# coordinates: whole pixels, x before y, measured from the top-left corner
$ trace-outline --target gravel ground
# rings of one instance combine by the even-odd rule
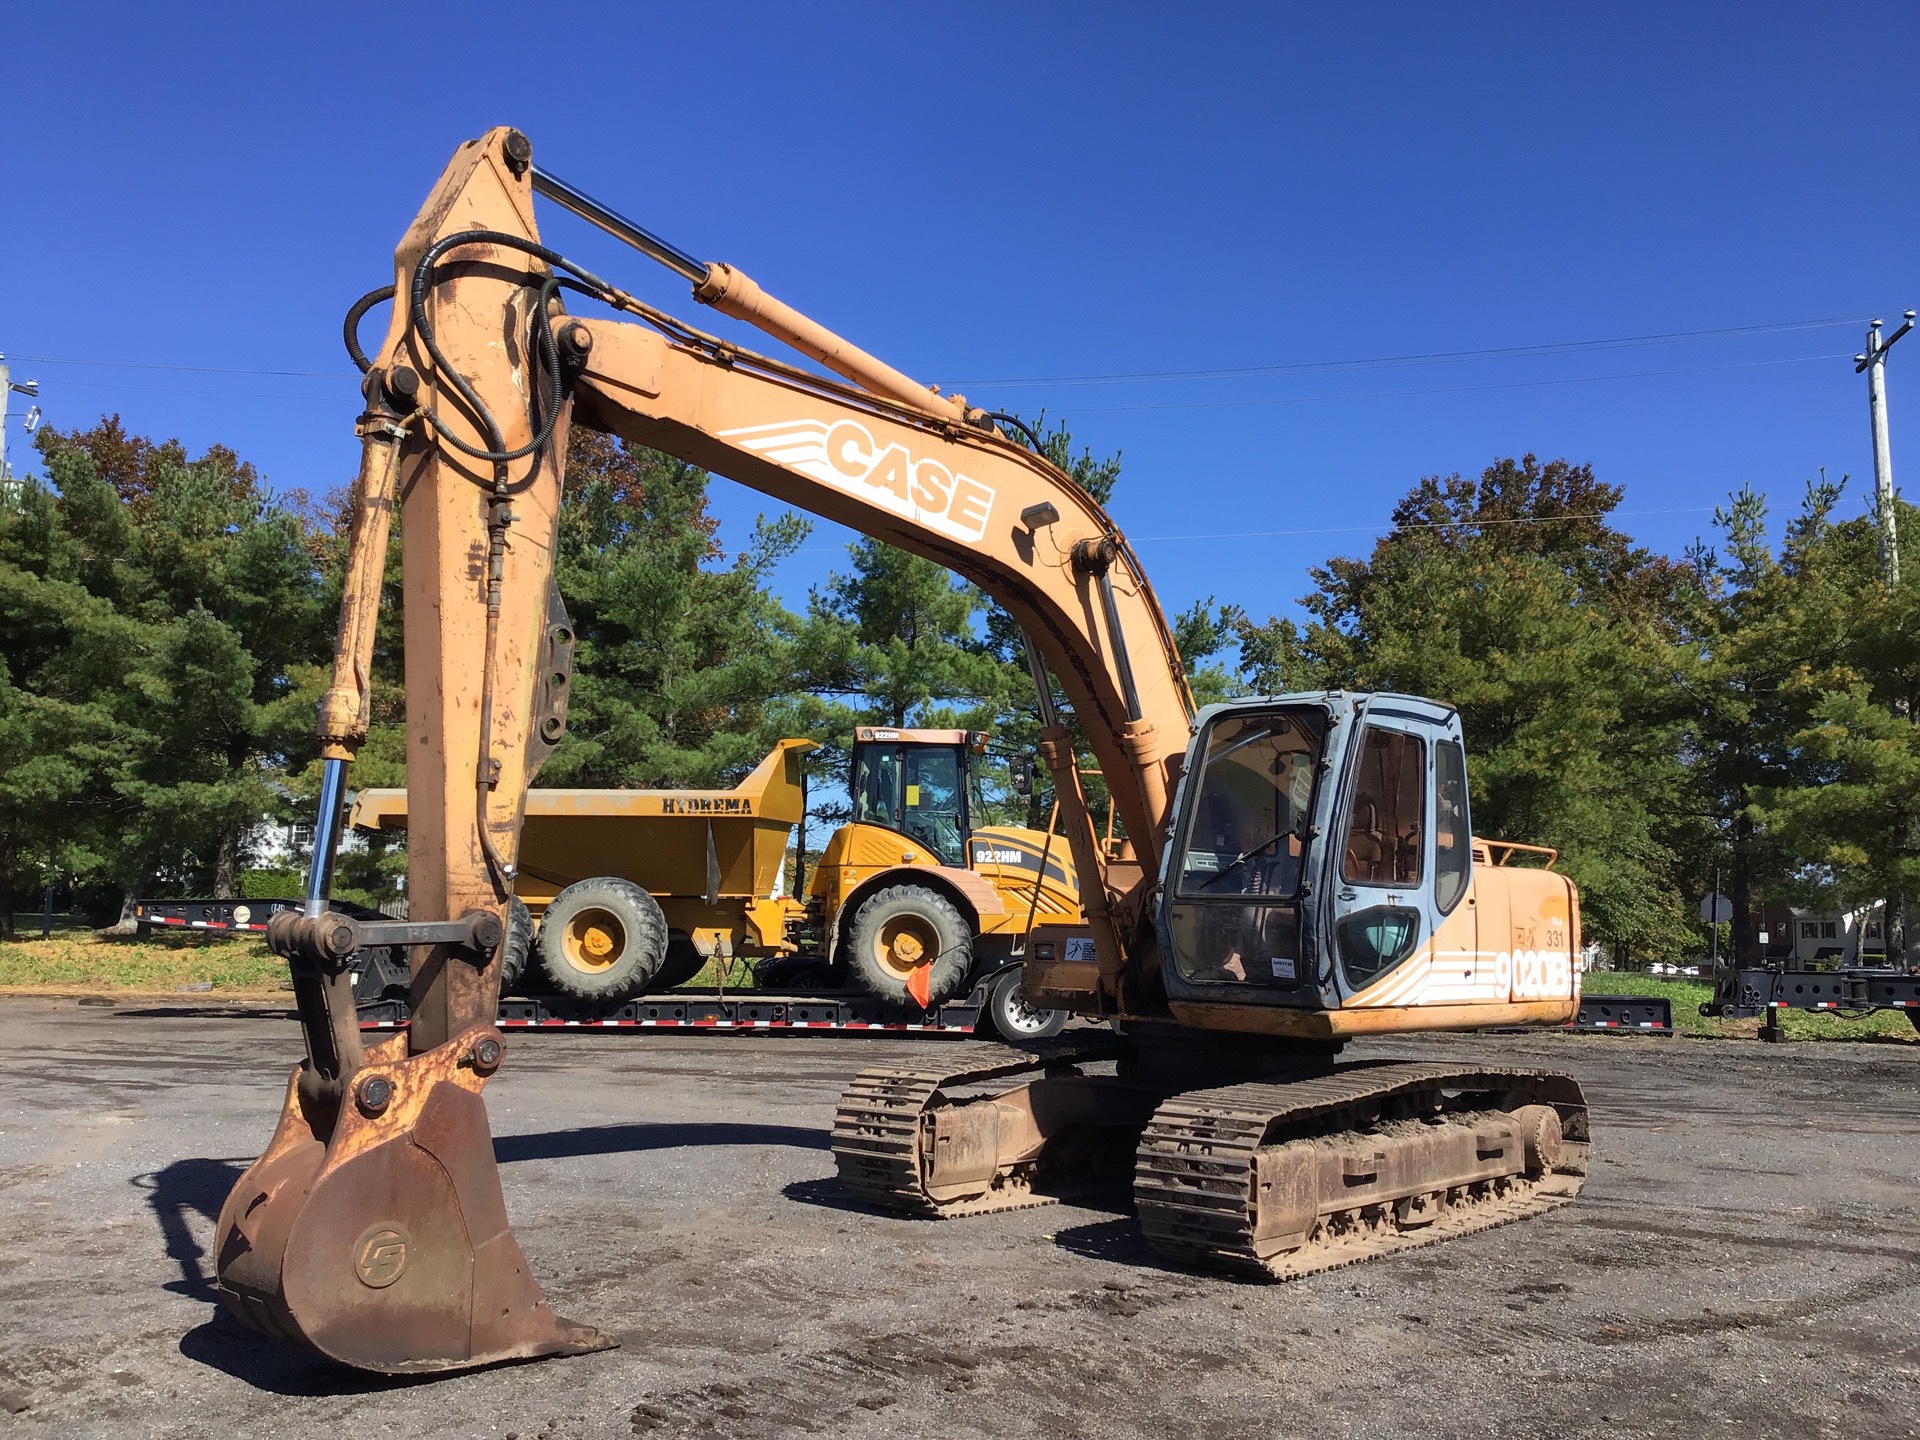
[[[936,1053],[940,1043],[817,1037],[538,1035],[515,1041],[489,1096],[510,1213],[557,1311],[621,1334],[619,1351],[406,1384],[358,1374],[254,1336],[218,1311],[210,1291],[212,1219],[233,1179],[267,1139],[298,1032],[281,1016],[11,999],[0,1018],[0,1430],[27,1435],[462,1435],[531,1439],[670,1436],[1555,1435],[1889,1436],[1919,1434],[1920,1120],[1911,1047],[1581,1036],[1451,1037],[1356,1047],[1359,1053],[1559,1065],[1580,1077],[1595,1111],[1596,1164],[1580,1202],[1539,1220],[1278,1287],[1183,1273],[1156,1264],[1124,1210],[1063,1206],[948,1223],[883,1218],[840,1206],[825,1138],[837,1092],[864,1063]]]

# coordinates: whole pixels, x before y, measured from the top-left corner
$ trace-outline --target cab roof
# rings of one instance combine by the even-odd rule
[[[933,729],[904,727],[860,726],[855,728],[854,738],[857,743],[886,742],[908,744],[941,745],[970,745],[985,740],[984,734],[960,729]]]

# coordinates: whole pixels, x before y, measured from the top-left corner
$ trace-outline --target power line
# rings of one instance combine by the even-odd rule
[[[1142,411],[1263,407],[1350,400],[1368,400],[1451,395],[1650,378],[1660,378],[1783,365],[1829,361],[1852,356],[1830,354],[1662,370],[1491,383],[1480,385],[1410,389],[1385,392],[1373,391],[1216,401],[1171,401],[1102,406],[1061,405],[1058,413],[1077,415]]]
[[[93,359],[63,358],[40,355],[15,355],[13,359],[44,364],[96,368],[150,370],[229,375],[251,375],[294,378],[359,379],[353,372],[312,372],[291,370],[232,368],[145,362],[121,362]]]
[[[1351,358],[1340,360],[1186,370],[1123,372],[1103,374],[963,380],[952,383],[971,386],[1099,385],[1177,380],[1235,379],[1273,375],[1332,373],[1362,369],[1569,354],[1648,345],[1812,330],[1860,323],[1856,317],[1829,318],[1481,349]],[[157,362],[126,362],[87,358],[15,354],[13,359],[41,364],[94,368],[311,379],[359,379],[355,373],[205,366]]]
[[[316,401],[337,405],[342,403],[340,395],[317,392],[287,394],[271,392],[239,391],[190,387],[136,385],[107,382],[80,381],[63,383],[69,390],[96,390],[116,392],[154,393],[217,396],[230,398]]]
[[[1432,522],[1410,522],[1381,525],[1249,532],[1243,530],[1223,533],[1147,536],[1129,536],[1130,543],[1147,543],[1312,536],[1319,535],[1386,532],[1423,529],[1482,529],[1500,525],[1546,525],[1586,519],[1604,519],[1682,514],[1710,513],[1717,507],[1702,506],[1655,510],[1575,512],[1556,516],[1522,517],[1486,519],[1461,519]]]
[[[1195,534],[1128,536],[1129,543],[1206,542],[1241,539],[1298,537],[1430,529],[1482,529],[1498,526],[1555,524],[1583,520],[1713,513],[1717,506],[1698,506],[1667,509],[1572,512],[1564,515],[1394,523],[1380,525],[1257,531],[1243,531]],[[847,545],[826,546],[802,546],[790,555],[842,554]]]
[[[1853,358],[1849,355],[1829,354],[1662,370],[1491,383],[1480,385],[1257,398],[1240,400],[1147,402],[1107,406],[1068,405],[1059,407],[1060,414],[1089,414],[1160,410],[1242,408],[1342,401],[1450,395],[1635,379],[1669,377]],[[67,383],[79,389],[203,395],[248,399],[308,400],[336,404],[339,396],[317,392],[290,394],[172,386],[150,386],[109,382],[83,381]],[[273,372],[226,371],[214,373],[248,374]],[[313,378],[353,378],[348,376],[321,377],[316,371]]]
[[[1353,358],[1340,360],[1201,369],[993,379],[956,380],[946,387],[982,388],[1054,385],[1101,385],[1193,380],[1211,380],[1299,374],[1332,373],[1364,369],[1557,355],[1709,339],[1805,331],[1860,323],[1853,317],[1786,322],[1586,340],[1468,350]]]

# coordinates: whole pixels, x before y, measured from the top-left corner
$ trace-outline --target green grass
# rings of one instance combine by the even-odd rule
[[[57,931],[45,941],[34,930],[15,942],[0,942],[0,990],[173,993],[188,985],[211,984],[215,992],[279,995],[287,989],[286,963],[272,956],[259,936],[219,938],[196,934],[156,933],[144,939],[106,938],[90,930]],[[744,961],[735,961],[728,970],[727,989],[736,990],[751,986],[751,969]],[[718,964],[710,961],[688,985],[709,988],[719,983]]]
[[[1671,1002],[1675,1029],[1681,1033],[1716,1038],[1755,1038],[1762,1023],[1759,1019],[1736,1020],[1702,1017],[1698,1007],[1712,999],[1712,985],[1704,978],[1659,976],[1636,972],[1594,971],[1583,976],[1583,992],[1589,995],[1640,995],[1666,998]],[[1859,1020],[1794,1010],[1785,1012],[1781,1027],[1789,1040],[1892,1041],[1915,1043],[1917,1032],[1902,1011],[1880,1011]]]
[[[271,956],[260,938],[215,939],[196,935],[157,935],[144,939],[103,938],[90,932],[66,933],[45,940],[33,937],[0,944],[0,989],[112,991],[171,993],[186,985],[210,984],[216,992],[280,993],[287,980],[286,963]]]

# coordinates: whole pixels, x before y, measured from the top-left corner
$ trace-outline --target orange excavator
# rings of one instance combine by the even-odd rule
[[[832,1140],[842,1183],[874,1206],[944,1217],[1039,1203],[1129,1175],[1145,1236],[1175,1261],[1283,1278],[1485,1228],[1571,1200],[1585,1172],[1588,1115],[1578,1085],[1560,1073],[1431,1063],[1335,1062],[1349,1036],[1567,1022],[1577,1007],[1578,900],[1548,852],[1472,837],[1461,722],[1451,707],[1409,696],[1331,692],[1242,699],[1195,714],[1173,638],[1140,564],[1107,514],[1032,445],[1020,424],[914,381],[770,296],[734,267],[701,262],[536,166],[527,136],[503,127],[461,146],[398,247],[394,282],[349,310],[347,345],[365,374],[347,575],[332,683],[322,703],[323,785],[306,906],[275,917],[268,941],[289,962],[306,1046],[269,1147],[235,1185],[217,1224],[217,1271],[225,1300],[248,1324],[370,1371],[431,1371],[606,1348],[613,1339],[551,1312],[508,1224],[481,1092],[507,1056],[494,1022],[525,791],[564,730],[572,635],[551,572],[568,428],[576,423],[666,452],[942,564],[995,597],[1024,630],[1065,843],[1081,880],[1085,916],[1032,931],[1023,976],[1029,1001],[1107,1020],[1040,1051],[972,1050],[959,1069],[877,1067],[856,1079],[842,1100]],[[411,920],[354,919],[327,904],[347,768],[366,729],[375,611],[395,504],[403,540]],[[539,241],[535,197],[555,202],[680,274],[697,301],[780,340],[813,365],[762,355],[657,310]],[[363,1043],[349,973],[357,948],[407,947],[414,1021],[406,1033]],[[1048,671],[1067,698],[1125,825],[1123,845],[1098,837]],[[364,315],[392,298],[385,341],[369,356],[356,339]],[[625,318],[570,313],[583,300]]]

